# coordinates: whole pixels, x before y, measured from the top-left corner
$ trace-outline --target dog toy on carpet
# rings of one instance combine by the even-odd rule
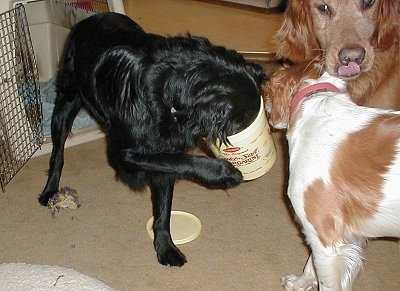
[[[62,207],[63,208],[76,209],[80,207],[80,203],[78,199],[77,191],[76,190],[66,186],[60,189],[59,190],[53,197],[49,199],[48,203],[48,207],[51,211],[53,217],[57,211],[58,213]]]

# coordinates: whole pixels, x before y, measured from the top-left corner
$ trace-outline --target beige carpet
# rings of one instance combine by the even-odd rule
[[[308,252],[299,233],[291,219],[290,212],[285,202],[285,173],[286,163],[282,149],[282,135],[275,134],[278,151],[278,160],[270,172],[258,179],[241,185],[226,192],[221,190],[210,190],[186,181],[179,182],[176,186],[173,209],[191,212],[202,221],[202,231],[197,240],[179,247],[187,255],[188,263],[181,268],[172,268],[159,265],[150,239],[145,229],[146,223],[151,214],[151,208],[149,191],[141,194],[132,192],[125,186],[115,180],[113,171],[106,163],[104,140],[95,141],[66,150],[66,160],[61,185],[76,188],[83,206],[77,210],[63,210],[53,219],[49,210],[40,206],[36,199],[45,184],[49,155],[38,157],[28,162],[7,187],[5,193],[0,193],[0,263],[12,263],[19,262],[50,265],[70,268],[97,279],[118,290],[281,290],[279,278],[289,272],[300,273],[307,258]],[[399,243],[388,240],[372,241],[366,253],[365,270],[356,281],[355,290],[400,290],[400,262]]]

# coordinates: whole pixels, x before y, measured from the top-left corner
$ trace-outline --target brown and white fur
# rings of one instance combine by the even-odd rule
[[[288,188],[287,193],[312,253],[301,276],[289,275],[282,278],[282,284],[286,290],[308,290],[319,284],[319,290],[351,290],[353,282],[362,266],[362,258],[363,248],[369,238],[384,237],[400,237],[400,112],[359,106],[354,103],[345,91],[345,84],[343,80],[325,73],[317,80],[305,80],[307,85],[325,82],[333,84],[343,92],[319,91],[310,93],[290,109],[289,120],[280,118],[283,111],[289,111],[291,96],[265,96],[268,110],[274,121],[272,125],[279,128],[286,128],[290,159]]]
[[[324,70],[347,81],[349,95],[357,104],[372,107],[400,110],[400,17],[400,0],[289,0],[283,21],[276,37],[276,54],[278,58],[282,58],[292,62],[294,69],[290,68],[286,71],[289,79],[296,77],[300,79],[308,74],[319,74],[318,70],[312,70],[311,62],[316,62],[323,66]],[[276,83],[277,87],[283,83]]]

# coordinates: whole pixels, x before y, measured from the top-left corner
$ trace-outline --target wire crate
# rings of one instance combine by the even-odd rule
[[[4,13],[0,14],[0,164],[0,182],[3,192],[5,186],[40,146],[43,139],[42,126],[42,115],[41,104],[39,96],[39,82],[37,66],[29,31],[24,7],[20,5],[15,8]]]
[[[72,26],[81,20],[96,13],[111,11],[124,13],[123,0],[9,0],[7,4],[0,0],[0,187],[4,191],[5,187],[29,159],[34,156],[51,152],[51,140],[46,139],[45,135],[48,124],[46,117],[51,115],[44,99],[45,92],[40,89],[43,84],[55,77],[58,70],[58,63],[67,37]],[[104,135],[97,129],[93,130],[85,129],[82,137],[78,134],[67,140],[66,147],[75,145],[102,137]]]

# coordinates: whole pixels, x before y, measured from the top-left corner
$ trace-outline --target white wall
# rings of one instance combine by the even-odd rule
[[[124,14],[125,14],[125,12],[123,4],[123,0],[109,0],[107,1],[108,3],[111,11],[118,12]],[[14,0],[8,0],[10,1],[4,0],[0,0],[0,13],[2,13],[8,10],[9,10],[12,5],[11,2],[17,2]],[[18,2],[25,2],[23,0],[21,1]],[[30,1],[29,0],[25,0],[26,1]]]
[[[7,1],[2,0],[2,1],[0,0],[0,13],[2,13],[8,10],[9,10],[9,2]]]

